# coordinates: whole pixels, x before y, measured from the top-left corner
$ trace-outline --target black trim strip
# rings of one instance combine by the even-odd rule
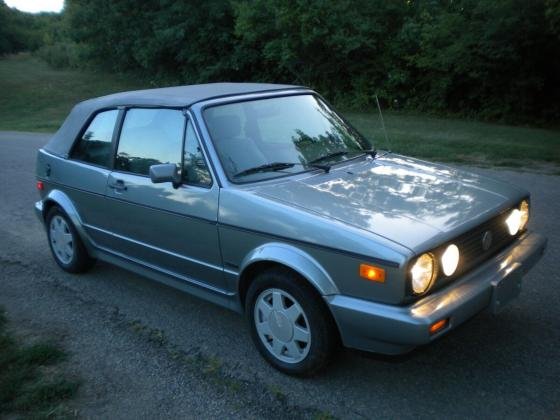
[[[194,286],[216,293],[227,296],[234,296],[235,294],[208,284],[166,269],[135,258],[107,248],[97,245],[96,244],[97,249],[104,252],[131,262],[148,269],[170,276]]]
[[[127,110],[123,107],[119,107],[119,112],[115,129],[113,134],[112,141],[112,148],[111,165],[110,167],[113,172],[115,170],[117,150],[118,148],[118,144],[124,122],[125,117]]]

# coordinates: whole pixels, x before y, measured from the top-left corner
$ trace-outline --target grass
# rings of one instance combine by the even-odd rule
[[[0,60],[0,130],[52,132],[56,131],[73,106],[78,102],[90,98],[120,91],[141,88],[140,83],[120,76],[95,72],[68,70],[56,70],[51,68],[44,62],[27,54],[19,54]]]
[[[560,162],[560,130],[509,126],[457,119],[447,119],[393,112],[385,112],[385,121],[391,145],[387,145],[381,130],[377,112],[373,110],[367,113],[344,112],[345,116],[361,131],[367,136],[374,139],[377,147],[382,149],[387,148],[403,154],[439,161],[486,165],[521,166],[525,167],[548,165],[553,173],[557,173]],[[51,132],[57,129],[73,105],[81,100],[114,92],[148,87],[135,78],[105,73],[69,70],[54,70],[41,61],[27,54],[21,54],[0,59],[0,130],[41,131]]]
[[[345,113],[349,120],[367,137],[376,139],[376,145],[380,148],[386,148],[407,155],[445,162],[456,162],[487,165],[518,166],[531,166],[546,164],[560,165],[560,130],[511,126],[456,119],[447,119],[387,112],[383,114],[389,140],[388,146],[384,137],[378,116],[373,110],[371,114],[353,113]]]
[[[65,353],[57,347],[49,344],[41,343],[25,346],[20,345],[7,329],[7,323],[4,311],[0,308],[0,415],[16,414],[22,417],[35,418],[69,417],[69,412],[62,403],[74,395],[78,387],[78,382],[68,380],[57,370],[57,364],[65,359]]]
[[[146,325],[140,320],[131,320],[122,323],[141,338],[161,348],[179,365],[191,372],[202,377],[217,388],[217,392],[226,393],[236,398],[235,408],[242,409],[242,405],[254,404],[262,408],[263,405],[272,403],[278,412],[282,412],[286,418],[311,418],[319,420],[330,420],[335,418],[329,413],[312,407],[308,408],[303,408],[292,404],[282,388],[274,384],[263,384],[248,380],[242,379],[231,373],[232,367],[216,356],[207,354],[197,346],[184,350],[172,343],[165,337],[165,333],[158,329],[153,329]]]

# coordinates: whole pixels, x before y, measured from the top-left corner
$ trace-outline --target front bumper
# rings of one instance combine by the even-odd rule
[[[496,303],[493,291],[495,285],[512,275],[513,270],[519,275],[527,273],[543,254],[547,244],[547,238],[535,233],[526,233],[520,239],[476,269],[471,271],[450,285],[408,306],[398,306],[376,303],[342,295],[335,295],[325,297],[339,328],[343,343],[347,347],[387,354],[399,354],[407,352],[420,345],[425,344],[448,332],[482,310]],[[442,319],[449,319],[447,326],[438,333],[430,335],[429,326]]]
[[[37,217],[40,221],[42,223],[44,223],[43,210],[43,201],[41,200],[39,201],[37,201],[34,206],[35,213]]]

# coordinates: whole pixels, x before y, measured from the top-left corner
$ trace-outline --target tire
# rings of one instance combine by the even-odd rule
[[[58,265],[64,270],[71,273],[81,273],[90,269],[95,262],[89,255],[73,224],[61,208],[57,206],[53,206],[48,212],[46,218],[46,226],[49,245],[53,257]]]
[[[260,353],[273,367],[286,374],[296,376],[314,376],[330,363],[339,347],[339,338],[335,323],[324,302],[315,289],[297,274],[287,269],[273,268],[257,274],[247,292],[245,307],[253,340]]]

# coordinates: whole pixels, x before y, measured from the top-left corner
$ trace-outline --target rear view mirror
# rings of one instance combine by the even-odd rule
[[[159,183],[172,182],[174,187],[177,188],[181,183],[181,176],[177,165],[173,164],[159,164],[150,166],[149,171],[150,178],[153,183]]]

